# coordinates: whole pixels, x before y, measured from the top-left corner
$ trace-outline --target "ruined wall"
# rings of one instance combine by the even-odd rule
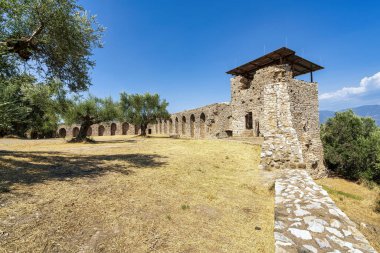
[[[262,109],[262,85],[260,85],[260,80],[257,78],[249,79],[241,76],[237,76],[230,79],[231,83],[231,115],[232,117],[231,121],[231,125],[233,132],[233,136],[244,136],[248,137],[255,136],[259,136],[260,121]],[[252,129],[247,129],[246,124],[246,116],[250,111],[252,114],[252,120],[253,124]]]
[[[132,124],[125,122],[122,123],[118,122],[103,122],[99,124],[95,124],[90,127],[88,132],[88,136],[100,136],[121,135],[134,135],[136,132],[136,127]],[[80,126],[79,124],[75,124],[71,125],[59,125],[57,132],[57,137],[66,138],[72,138],[76,136],[79,132]]]
[[[229,132],[232,132],[230,127],[231,111],[228,103],[217,103],[199,108],[171,114],[170,119],[166,120],[158,120],[157,124],[149,124],[148,131],[150,130],[152,134],[161,134],[176,135],[187,138],[223,138],[228,136]]]
[[[288,92],[288,87],[291,73],[285,68],[277,66],[275,67],[267,68],[263,75],[265,75],[266,82],[263,87],[263,102],[262,125],[261,131],[264,137],[264,141],[262,147],[262,156],[261,166],[265,168],[267,167],[282,168],[289,168],[304,167],[301,146],[298,139],[296,131],[293,127],[290,98]]]
[[[311,83],[293,79],[289,83],[289,93],[291,105],[291,110],[293,121],[293,126],[297,133],[302,149],[303,156],[307,169],[315,176],[322,175],[326,172],[323,163],[323,148],[320,136],[319,109],[318,94],[318,87],[317,83]]]

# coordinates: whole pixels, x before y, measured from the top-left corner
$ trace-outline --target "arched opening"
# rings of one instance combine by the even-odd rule
[[[92,134],[92,127],[89,127],[86,134],[87,136],[91,136]]]
[[[37,132],[36,131],[32,131],[30,134],[30,138],[33,139],[39,139],[39,136]]]
[[[105,127],[102,125],[101,124],[98,128],[98,136],[103,136],[105,131]]]
[[[195,116],[192,114],[190,118],[190,131],[191,137],[194,137],[194,128],[195,120]]]
[[[186,131],[186,118],[184,115],[182,118],[182,135],[185,135]]]
[[[178,127],[179,121],[177,117],[176,116],[175,123],[175,133],[178,134],[179,134],[179,130]]]
[[[167,120],[164,120],[164,134],[167,134]]]
[[[140,126],[139,125],[135,125],[135,135],[138,135],[139,133]]]
[[[249,130],[253,129],[253,117],[252,112],[248,112],[245,116],[245,128]]]
[[[162,134],[162,122],[163,121],[159,120],[159,133]]]
[[[61,138],[65,138],[67,133],[66,134],[66,129],[65,128],[61,128],[59,131],[59,137]]]
[[[205,127],[206,117],[204,113],[201,113],[200,118],[200,138],[205,138]]]
[[[171,134],[173,129],[172,130],[173,126],[173,122],[172,119],[169,119],[169,134]]]
[[[115,135],[116,134],[116,130],[117,128],[116,123],[112,123],[111,126],[111,135]]]
[[[73,130],[73,137],[77,137],[79,133],[79,128],[78,127],[74,127]]]
[[[129,127],[129,123],[125,122],[122,124],[122,135],[127,135],[128,133]]]

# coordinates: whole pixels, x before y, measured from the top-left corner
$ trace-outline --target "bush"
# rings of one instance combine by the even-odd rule
[[[365,117],[359,117],[350,110],[345,112],[336,113],[334,117],[329,119],[321,128],[321,138],[323,143],[325,162],[328,168],[347,179],[354,180],[363,179],[380,183],[380,131],[373,119]]]

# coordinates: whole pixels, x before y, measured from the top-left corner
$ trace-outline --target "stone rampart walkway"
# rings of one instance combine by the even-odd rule
[[[281,176],[276,180],[275,187],[275,244],[276,252],[354,252],[376,252],[370,245],[366,239],[357,229],[355,224],[339,209],[328,195],[327,192],[317,185],[305,170],[284,170]]]

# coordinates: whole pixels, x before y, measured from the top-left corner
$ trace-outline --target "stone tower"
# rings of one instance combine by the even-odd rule
[[[227,72],[235,76],[231,80],[231,109],[232,121],[231,126],[234,136],[260,136],[264,138],[261,155],[261,168],[306,168],[314,177],[323,176],[326,170],[323,164],[323,149],[320,136],[318,105],[318,92],[317,83],[313,82],[312,72],[323,68],[322,67],[298,56],[291,49],[282,48]],[[306,82],[293,78],[310,72],[311,82]]]

